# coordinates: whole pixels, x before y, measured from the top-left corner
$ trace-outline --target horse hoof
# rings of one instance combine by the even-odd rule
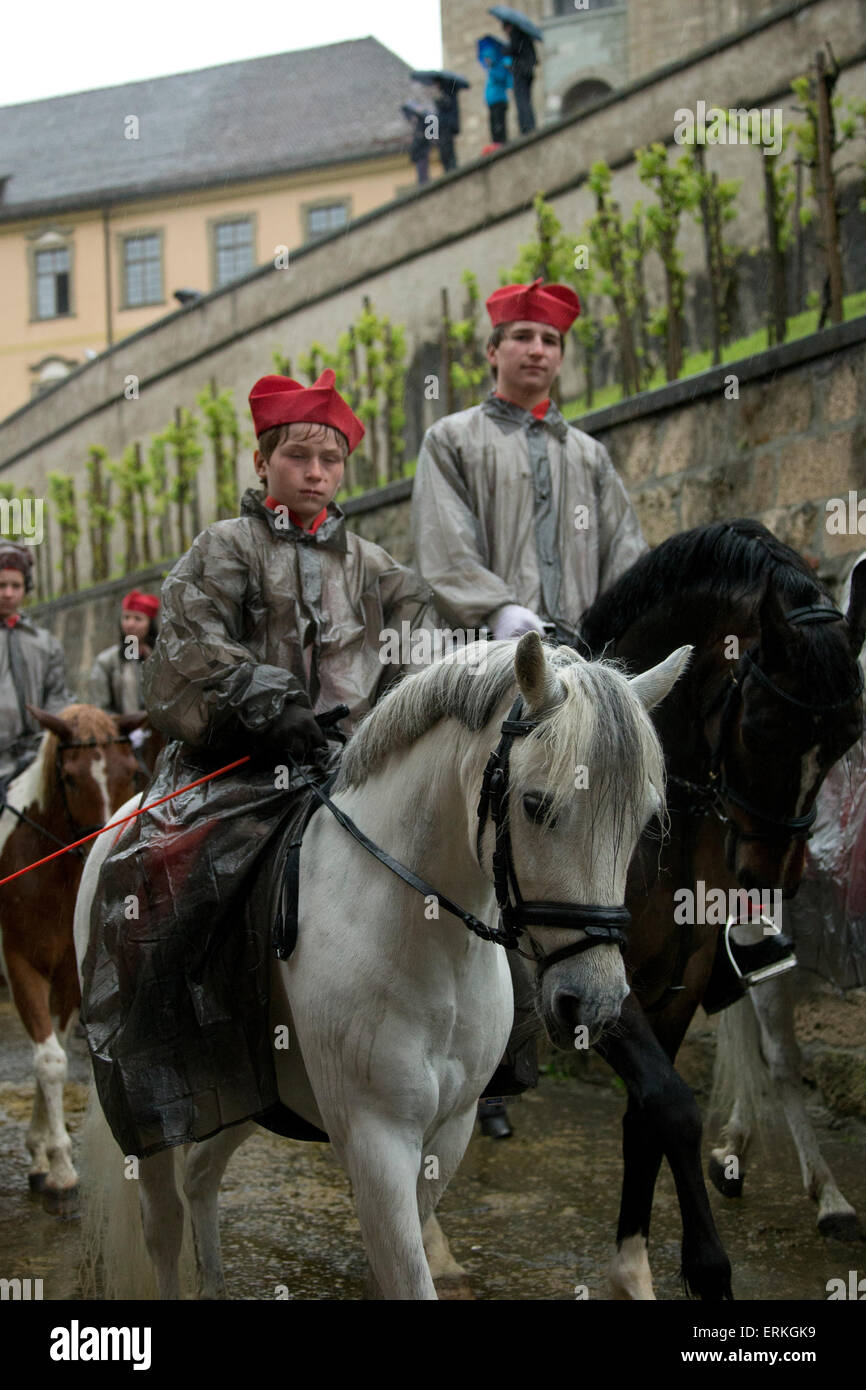
[[[743,1191],[743,1177],[732,1178],[726,1175],[724,1165],[712,1153],[710,1157],[708,1169],[710,1179],[718,1191],[727,1198],[741,1198]]]
[[[827,1214],[818,1220],[819,1233],[824,1237],[830,1238],[845,1242],[859,1242],[863,1240],[863,1233],[856,1213],[852,1212],[832,1213]]]
[[[509,1123],[504,1107],[501,1112],[496,1112],[482,1115],[480,1123],[482,1134],[487,1137],[498,1139],[504,1139],[512,1136],[513,1132]]]
[[[31,1194],[38,1195],[43,1193],[46,1186],[47,1174],[43,1172],[28,1173],[28,1183]]]
[[[54,1189],[46,1187],[42,1194],[43,1209],[49,1214],[57,1217],[62,1220],[68,1220],[77,1219],[79,1212],[79,1191],[77,1185],[66,1189]]]
[[[475,1301],[475,1296],[467,1274],[448,1274],[437,1277],[434,1282],[439,1301]]]

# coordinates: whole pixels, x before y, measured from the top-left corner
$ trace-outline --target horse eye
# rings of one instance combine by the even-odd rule
[[[538,824],[545,822],[552,828],[557,822],[557,816],[550,817],[550,809],[552,802],[551,796],[541,792],[528,792],[522,797],[524,812],[533,823]]]

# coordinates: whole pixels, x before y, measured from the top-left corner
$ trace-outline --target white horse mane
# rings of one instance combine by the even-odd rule
[[[529,737],[545,741],[548,766],[548,818],[553,819],[575,793],[577,768],[591,768],[593,820],[612,796],[621,813],[617,815],[617,837],[629,818],[640,823],[644,790],[639,773],[644,768],[661,795],[664,788],[664,762],[658,739],[625,675],[614,662],[586,662],[570,648],[546,649],[545,654],[565,690],[564,700],[542,714],[537,728]],[[472,732],[481,732],[508,697],[517,694],[514,642],[480,643],[452,654],[399,682],[366,717],[346,747],[335,790],[362,785],[393,750],[412,744],[441,720],[452,717]],[[483,667],[471,663],[477,656],[484,656]]]

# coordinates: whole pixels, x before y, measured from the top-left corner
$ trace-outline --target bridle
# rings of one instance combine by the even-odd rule
[[[670,774],[667,782],[687,790],[694,797],[691,806],[670,807],[690,813],[696,810],[713,815],[730,830],[736,841],[762,841],[809,840],[817,814],[817,803],[804,815],[786,818],[776,817],[757,807],[727,782],[721,769],[728,737],[742,702],[743,683],[746,674],[752,675],[769,691],[784,702],[815,715],[822,715],[847,707],[862,695],[864,687],[863,673],[858,664],[857,688],[838,701],[815,703],[801,700],[778,687],[757,663],[755,646],[743,653],[738,665],[739,677],[731,669],[729,681],[708,711],[706,717],[713,713],[719,702],[723,701],[718,732],[711,753],[707,787]],[[844,615],[837,609],[824,605],[798,607],[785,615],[792,625],[844,621]],[[725,801],[736,807],[767,828],[747,833],[725,809]]]
[[[110,739],[94,739],[62,742],[58,741],[55,756],[55,774],[61,790],[64,809],[71,827],[85,835],[101,828],[103,822],[85,826],[78,825],[73,816],[68,801],[66,788],[67,776],[63,768],[62,754],[69,749],[105,747],[115,744],[131,742],[129,735],[121,735]]]
[[[626,942],[626,929],[631,919],[626,907],[547,901],[526,901],[521,896],[513,859],[509,826],[509,764],[513,738],[527,735],[537,727],[538,721],[519,718],[523,708],[523,698],[518,696],[502,725],[500,742],[490,755],[484,771],[477,815],[476,854],[482,867],[482,840],[489,813],[495,829],[495,841],[492,860],[496,898],[501,913],[503,945],[519,951],[519,938],[530,924],[584,932],[583,939],[545,955],[529,937],[539,977],[553,964],[601,944],[615,944],[622,948]]]
[[[426,898],[433,898],[477,936],[535,960],[539,977],[553,964],[601,944],[623,945],[630,914],[626,908],[572,903],[524,901],[521,897],[514,867],[508,819],[510,749],[515,737],[527,735],[537,727],[538,721],[520,718],[524,701],[518,695],[502,725],[499,743],[489,756],[484,772],[478,806],[477,855],[482,872],[482,837],[489,814],[497,832],[493,857],[494,886],[503,924],[493,929],[450,899],[373,842],[328,796],[333,777],[323,786],[311,780],[304,769],[287,753],[287,760],[319,801],[362,847],[399,878]],[[520,949],[520,937],[529,924],[583,932],[583,939],[545,956],[531,939],[532,957]],[[287,880],[297,880],[303,829],[289,847],[286,871]],[[290,897],[295,897],[296,881]],[[276,953],[285,959],[281,948]]]
[[[61,789],[64,809],[71,828],[85,835],[92,833],[103,828],[103,822],[81,827],[75,820],[69,807],[65,784],[67,779],[62,767],[62,753],[68,749],[86,747],[101,747],[116,743],[131,742],[128,734],[105,740],[94,739],[78,741],[58,742],[55,754],[55,777]],[[56,844],[68,849],[83,858],[87,851],[79,846],[73,848],[24,812],[10,804],[4,797],[0,804],[0,813],[7,810],[16,816],[19,821],[26,824]]]

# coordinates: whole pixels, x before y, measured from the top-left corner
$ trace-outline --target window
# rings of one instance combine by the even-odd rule
[[[65,378],[78,364],[75,360],[58,356],[49,356],[29,368],[35,379],[30,382],[31,397],[36,397],[53,386],[59,381]]]
[[[124,284],[123,305],[127,308],[162,303],[163,299],[162,276],[162,249],[160,232],[123,237],[123,264]]]
[[[36,289],[36,317],[41,320],[70,314],[70,253],[67,247],[35,251]]]
[[[312,240],[322,236],[346,226],[349,220],[349,205],[347,201],[341,201],[332,203],[315,205],[307,208],[307,239]]]
[[[217,288],[251,271],[255,266],[254,233],[253,222],[250,217],[236,220],[216,223],[214,227],[214,284]]]

